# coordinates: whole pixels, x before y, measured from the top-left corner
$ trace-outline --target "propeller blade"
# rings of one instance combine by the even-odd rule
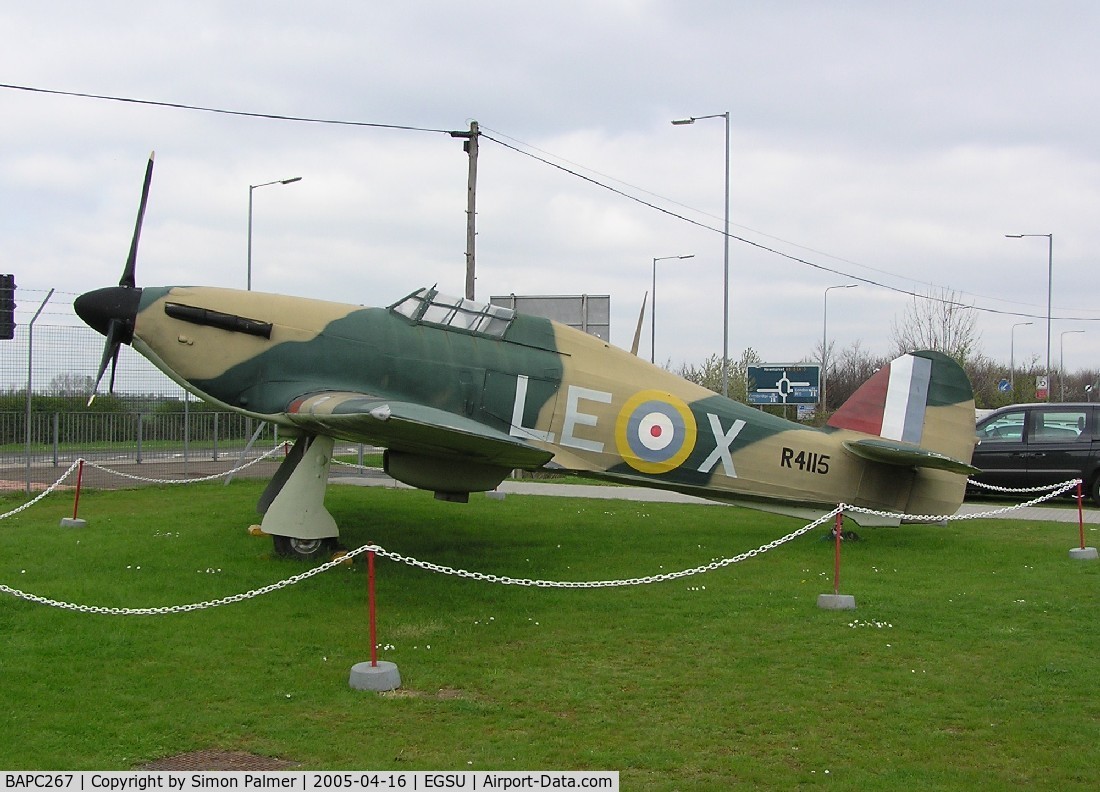
[[[111,368],[108,393],[112,396],[115,382],[116,369],[121,346],[120,344],[116,343],[114,347],[114,350],[111,361]]]
[[[124,329],[123,323],[116,319],[110,319],[106,336],[106,341],[101,361],[93,387],[92,394],[86,406],[91,406],[97,394],[98,387],[110,362],[111,366],[110,393],[113,393],[115,370],[120,349],[119,335]]]
[[[119,285],[125,287],[136,287],[135,273],[137,252],[143,220],[149,194],[155,154],[155,150],[150,155],[144,180],[140,203],[129,253]]]

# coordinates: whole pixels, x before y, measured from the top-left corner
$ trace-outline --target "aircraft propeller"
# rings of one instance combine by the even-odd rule
[[[155,152],[151,152],[146,170],[136,222],[129,252],[118,286],[100,289],[80,295],[73,305],[77,314],[88,324],[106,337],[104,350],[88,405],[92,404],[109,362],[111,367],[108,393],[113,393],[117,362],[121,344],[129,344],[132,340],[141,291],[136,285],[136,258],[144,216],[149,195]]]

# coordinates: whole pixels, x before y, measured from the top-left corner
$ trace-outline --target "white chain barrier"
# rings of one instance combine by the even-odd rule
[[[84,460],[85,464],[107,473],[132,480],[156,484],[187,484],[220,479],[244,470],[273,455],[283,449],[283,445],[281,444],[265,452],[261,455],[235,468],[201,477],[185,479],[158,479],[139,476],[112,469],[88,460]]]
[[[1027,502],[986,512],[950,515],[908,515],[843,504],[789,534],[741,554],[680,571],[625,579],[589,581],[556,581],[514,577],[470,571],[419,560],[372,544],[364,545],[309,570],[263,587],[213,600],[182,605],[144,608],[109,607],[69,603],[29,593],[0,583],[0,591],[27,601],[76,612],[109,615],[162,615],[191,612],[240,602],[283,589],[339,566],[364,553],[371,552],[399,563],[433,572],[484,582],[542,588],[607,588],[649,584],[680,579],[724,568],[772,550],[826,523],[840,513],[850,511],[876,516],[913,522],[940,522],[998,516],[1014,510],[1032,506],[1063,494],[1081,482],[1074,478]],[[81,460],[77,460],[57,482],[32,501],[6,514],[0,515],[1,519],[28,508],[54,489],[72,473]],[[198,482],[223,477],[233,470],[215,475],[189,480]],[[275,452],[280,446],[239,468],[243,469]],[[1032,492],[1037,488],[1015,490],[995,488],[1003,492]],[[159,483],[188,483],[184,480],[161,481],[150,479],[142,479]],[[96,465],[100,469],[130,478],[134,477]]]
[[[908,515],[884,511],[879,511],[857,506],[841,504],[843,510],[861,513],[891,519],[898,519],[910,522],[939,522],[965,520],[994,517],[1019,509],[1030,507],[1062,495],[1083,482],[1079,479],[1073,479],[1050,487],[1037,487],[1016,489],[979,485],[1005,493],[1017,492],[1022,493],[1044,491],[1044,494],[1025,502],[987,511],[963,514],[945,515]],[[969,483],[980,484],[972,481]]]
[[[244,470],[273,455],[284,447],[280,444],[242,465],[222,472],[203,477],[184,479],[158,479],[138,476],[119,471],[83,458],[76,459],[64,473],[53,483],[31,500],[5,513],[0,514],[0,521],[27,509],[49,495],[68,479],[77,468],[83,463],[109,474],[132,480],[158,484],[187,484],[218,479]]]
[[[1067,490],[1076,484],[1083,484],[1083,480],[1075,479],[1060,484],[1039,486],[1020,488],[1009,488],[985,483],[971,479],[968,482],[969,485],[995,492],[1017,494],[1036,492],[1047,492],[1054,487],[1064,487],[1063,492]]]
[[[62,476],[37,496],[18,507],[0,515],[0,520],[2,520],[19,513],[29,508],[50,494],[67,479],[70,474],[77,468],[82,460],[77,459]]]

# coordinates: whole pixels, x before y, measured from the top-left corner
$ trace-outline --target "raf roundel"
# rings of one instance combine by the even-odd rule
[[[655,474],[669,472],[683,463],[694,449],[697,433],[696,421],[687,404],[670,394],[653,390],[646,390],[633,395],[624,405],[617,418],[615,435],[617,448],[624,461],[633,468],[641,472]]]

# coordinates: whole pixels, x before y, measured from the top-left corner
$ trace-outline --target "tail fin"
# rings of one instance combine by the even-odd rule
[[[893,463],[946,469],[960,473],[968,471],[976,436],[973,391],[964,370],[952,358],[935,351],[918,351],[899,357],[878,371],[857,390],[827,422],[833,428],[855,430],[897,443],[896,449],[912,449],[913,445],[931,453],[923,465],[900,453],[894,457]],[[879,461],[886,462],[893,444],[862,441],[849,448],[860,456],[859,446],[873,447]]]
[[[641,333],[645,315],[645,311],[648,294],[648,290],[644,295],[634,336],[631,351],[633,355],[637,356],[639,347]]]

